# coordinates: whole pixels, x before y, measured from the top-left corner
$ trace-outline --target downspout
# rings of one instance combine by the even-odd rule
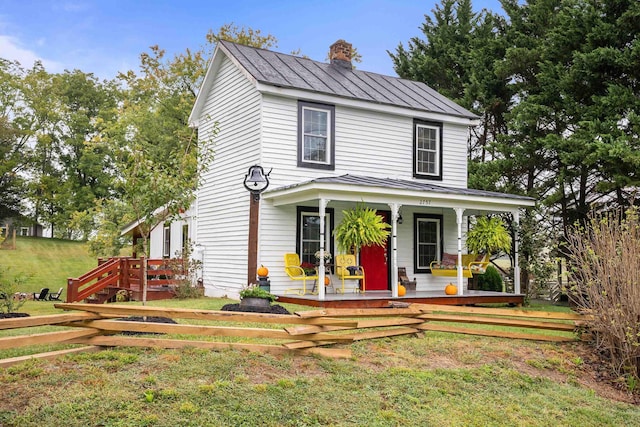
[[[462,224],[464,209],[462,208],[455,208],[458,240],[457,241],[457,251],[458,255],[457,264],[457,295],[462,297],[463,293],[463,278],[462,255]]]

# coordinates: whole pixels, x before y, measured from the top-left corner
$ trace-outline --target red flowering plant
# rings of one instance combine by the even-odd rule
[[[304,271],[305,273],[305,275],[314,275],[316,274],[315,265],[309,262],[302,262],[300,266]]]

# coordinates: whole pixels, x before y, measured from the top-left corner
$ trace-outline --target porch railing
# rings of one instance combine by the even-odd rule
[[[168,264],[168,260],[160,259],[130,258],[126,256],[104,259],[99,259],[97,267],[77,278],[69,278],[67,284],[67,295],[66,302],[76,302],[84,300],[108,288],[117,288],[132,291],[142,291],[143,275],[143,262],[147,261],[147,283],[148,289],[176,285],[180,280],[176,278],[181,272],[181,261],[176,262],[177,269]]]

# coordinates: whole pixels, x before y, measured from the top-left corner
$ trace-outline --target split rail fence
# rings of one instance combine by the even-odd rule
[[[434,331],[520,339],[561,342],[579,340],[579,331],[587,319],[581,314],[489,308],[415,304],[399,307],[368,309],[328,309],[298,312],[288,315],[104,304],[61,303],[54,306],[66,312],[60,314],[19,318],[0,319],[0,330],[26,328],[26,335],[0,337],[0,350],[42,344],[77,344],[82,346],[57,351],[4,359],[0,360],[0,368],[34,358],[49,359],[76,352],[99,350],[106,347],[129,346],[163,348],[178,348],[193,347],[217,350],[230,348],[273,353],[317,354],[337,358],[351,358],[350,347],[343,345],[357,341]],[[136,318],[162,317],[187,321],[178,324],[143,321],[121,320],[132,316]],[[61,327],[59,331],[31,334],[27,328],[47,325]],[[180,336],[175,338],[145,334],[160,334]],[[215,341],[194,338],[205,336]],[[248,328],[245,323],[261,325]],[[124,332],[132,332],[145,335],[131,335]]]

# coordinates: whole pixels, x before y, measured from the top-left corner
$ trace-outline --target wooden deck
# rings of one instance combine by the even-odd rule
[[[278,303],[288,303],[327,308],[373,308],[388,307],[389,302],[399,302],[446,305],[468,305],[492,303],[512,304],[520,306],[524,303],[524,295],[489,291],[469,290],[462,296],[455,295],[451,296],[445,295],[443,291],[417,291],[413,293],[409,293],[402,297],[393,298],[390,291],[370,291],[363,294],[355,293],[336,294],[332,293],[325,294],[325,301],[320,301],[317,295],[309,294],[300,296],[295,294],[278,295]]]

